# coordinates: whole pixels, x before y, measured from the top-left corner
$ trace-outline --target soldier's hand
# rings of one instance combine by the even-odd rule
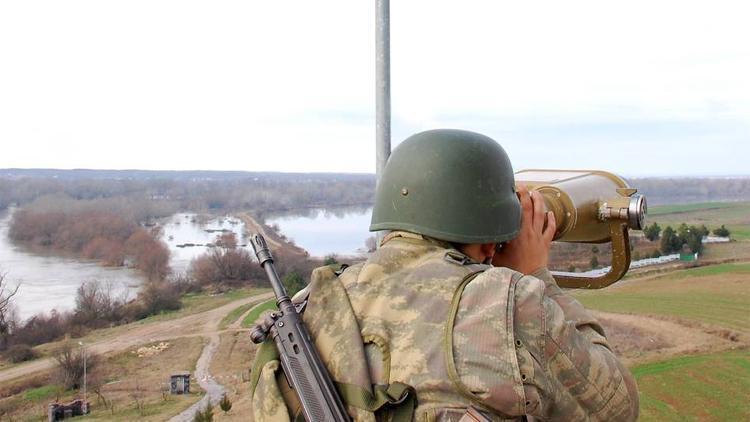
[[[530,274],[547,266],[550,246],[556,230],[555,218],[552,212],[544,213],[544,202],[540,193],[536,191],[529,192],[528,187],[522,186],[518,189],[522,218],[520,232],[516,238],[504,244],[501,250],[494,255],[492,265],[510,268],[524,274]]]

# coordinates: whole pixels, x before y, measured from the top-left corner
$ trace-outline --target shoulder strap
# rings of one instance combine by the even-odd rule
[[[451,306],[449,316],[445,326],[444,345],[444,353],[446,366],[449,378],[457,388],[462,395],[474,402],[476,401],[475,395],[461,381],[456,368],[453,349],[453,330],[461,297],[467,285],[475,278],[485,270],[481,269],[472,272],[466,275],[455,291],[451,302]]]
[[[401,422],[410,422],[413,418],[417,402],[416,392],[414,388],[404,383],[396,382],[385,385],[375,385],[368,389],[356,384],[346,383],[336,381],[335,383],[340,395],[347,405],[375,414],[378,421]],[[251,384],[251,396],[254,396],[261,374],[262,370],[267,363],[279,359],[279,355],[273,340],[269,338],[261,344],[253,364],[250,380]],[[322,271],[315,271],[317,284],[338,281],[338,277],[346,267],[340,268],[326,268]]]

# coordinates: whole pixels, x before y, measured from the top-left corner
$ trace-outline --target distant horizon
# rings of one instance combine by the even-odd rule
[[[340,175],[375,176],[375,173],[369,172],[316,171],[295,171],[273,170],[226,170],[204,169],[150,169],[128,168],[116,169],[118,168],[65,168],[43,167],[9,167],[7,168],[0,168],[0,178],[7,172],[19,171],[76,172],[121,172],[186,173],[196,172],[209,173],[237,173],[260,174],[298,174],[303,175],[307,174],[318,175]],[[713,174],[709,173],[701,174],[633,174],[612,172],[622,177],[629,178],[651,178],[658,179],[681,178],[707,178],[711,179],[724,178],[736,178],[741,179],[750,178],[750,173],[744,174]],[[605,168],[593,169],[559,168],[566,170],[599,170],[610,171]],[[523,170],[519,168],[515,171]]]

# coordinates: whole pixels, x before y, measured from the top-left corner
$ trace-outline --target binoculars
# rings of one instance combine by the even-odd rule
[[[563,242],[582,243],[601,243],[612,242],[612,263],[608,272],[600,275],[588,275],[571,272],[552,271],[559,287],[596,289],[608,286],[621,279],[627,271],[631,261],[629,229],[640,230],[644,228],[647,207],[645,196],[636,194],[637,189],[631,187],[621,178],[606,171],[530,169],[515,173],[516,186],[522,185],[539,192],[544,199],[546,210],[554,213],[557,226],[554,240]]]

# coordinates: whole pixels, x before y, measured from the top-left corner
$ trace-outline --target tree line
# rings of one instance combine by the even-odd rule
[[[46,195],[59,194],[78,200],[123,197],[133,200],[144,200],[165,202],[176,209],[198,212],[212,210],[231,211],[235,210],[272,211],[340,205],[372,205],[376,178],[371,174],[328,174],[195,171],[81,170],[28,170],[8,169],[0,171],[0,210],[14,203],[22,205]],[[750,201],[750,177],[722,178],[632,178],[627,181],[648,197],[651,205],[713,201]]]
[[[128,264],[137,269],[149,280],[161,280],[169,273],[169,250],[165,243],[158,239],[158,233],[149,232],[135,221],[128,219],[115,211],[99,209],[83,209],[69,210],[46,210],[22,209],[13,214],[8,234],[12,241],[33,247],[65,253],[88,259],[94,259],[110,266],[122,266]]]
[[[750,201],[750,177],[714,178],[708,177],[702,178],[690,177],[682,178],[637,178],[627,179],[630,185],[638,188],[639,192],[647,197],[650,205],[658,205],[703,202],[739,201]]]
[[[179,178],[180,172],[156,172],[159,178],[110,178],[116,175],[125,175],[129,173],[104,172],[109,178],[73,178],[57,177],[58,173],[64,175],[66,171],[54,171],[54,177],[50,177],[48,172],[39,173],[47,176],[31,176],[37,174],[22,172],[20,176],[9,177],[0,171],[0,210],[13,204],[24,205],[44,197],[54,196],[76,200],[123,198],[130,202],[148,202],[175,211],[186,210],[194,212],[217,211],[269,211],[331,206],[371,204],[374,196],[375,179],[372,175],[338,174],[230,173],[234,177],[216,177],[224,172],[207,172],[212,177]]]
[[[711,233],[709,229],[704,225],[698,226],[692,225],[688,226],[685,222],[681,224],[675,229],[668,225],[664,229],[657,223],[655,222],[643,230],[645,237],[651,241],[655,241],[659,240],[660,247],[659,249],[662,254],[668,254],[681,252],[685,244],[692,253],[701,253],[703,250],[703,239]],[[714,236],[729,237],[732,233],[723,225],[713,230]]]

